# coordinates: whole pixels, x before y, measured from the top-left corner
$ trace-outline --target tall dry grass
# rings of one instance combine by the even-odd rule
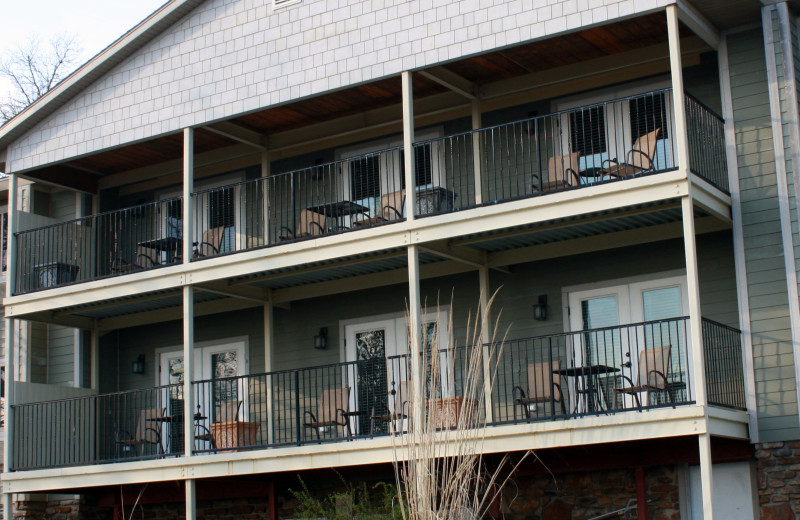
[[[471,520],[484,517],[516,469],[532,452],[525,452],[513,462],[508,454],[504,455],[499,463],[490,467],[483,454],[486,432],[486,418],[484,408],[486,386],[492,388],[497,372],[498,359],[501,359],[505,337],[498,341],[497,336],[499,318],[490,326],[486,318],[497,293],[489,301],[489,305],[483,319],[469,315],[467,325],[467,336],[460,407],[454,418],[450,416],[448,405],[454,400],[441,399],[442,406],[436,406],[436,398],[442,394],[442,371],[447,378],[453,373],[452,366],[442,370],[442,360],[456,360],[456,350],[454,346],[452,311],[449,317],[450,348],[443,354],[435,348],[422,348],[420,364],[422,387],[421,419],[411,418],[405,422],[405,431],[393,436],[394,463],[400,509],[404,520]],[[413,410],[418,398],[411,388],[408,395],[409,410]],[[485,327],[490,327],[488,346],[484,346],[482,339]],[[432,345],[440,345],[437,329],[434,333]],[[412,343],[409,339],[409,352],[413,352]],[[409,379],[413,379],[417,374],[409,373]],[[485,378],[489,378],[489,386],[484,384]]]

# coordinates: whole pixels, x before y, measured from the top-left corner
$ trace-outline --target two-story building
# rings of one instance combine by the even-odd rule
[[[800,455],[797,374],[800,338],[798,203],[800,147],[797,71],[800,67],[795,2],[631,0],[481,1],[171,0],[0,129],[0,169],[8,173],[8,260],[4,327],[56,327],[71,337],[70,355],[56,356],[57,344],[45,343],[43,353],[6,335],[6,434],[3,506],[23,513],[37,497],[76,496],[69,506],[82,518],[136,515],[199,518],[232,514],[274,518],[289,510],[298,474],[321,489],[338,478],[391,479],[396,438],[423,410],[440,409],[442,434],[454,426],[447,417],[467,408],[480,416],[485,455],[536,452],[511,478],[498,509],[507,518],[593,518],[632,505],[641,518],[793,518],[800,515],[792,459]],[[36,379],[36,355],[56,360],[72,377],[65,381]],[[435,395],[423,393],[431,357],[442,382]],[[21,212],[30,204],[48,204],[49,222]],[[483,372],[469,370],[470,351],[484,351]],[[488,325],[471,341],[475,321]]]

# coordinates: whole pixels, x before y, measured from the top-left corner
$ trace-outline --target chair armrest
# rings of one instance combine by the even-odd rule
[[[292,239],[296,238],[295,234],[293,230],[285,226],[281,226],[280,230],[279,238],[284,237],[289,237]],[[285,230],[286,234],[283,233]]]
[[[310,424],[316,423],[318,422],[316,416],[310,411],[306,410],[305,412],[304,410],[304,417],[306,417],[304,425],[307,426]],[[310,417],[310,420],[307,418]]]
[[[158,262],[150,256],[146,254],[140,253],[137,256],[137,265],[142,266],[149,267],[153,266],[158,265]],[[140,260],[142,259],[146,259],[149,263],[149,265],[144,264]]]
[[[386,220],[395,220],[403,218],[402,213],[403,212],[392,206],[385,206],[382,211],[383,215],[380,217]],[[391,216],[392,213],[395,216]]]
[[[349,424],[346,414],[345,410],[341,408],[337,408],[336,411],[336,416],[337,418],[341,417],[341,422],[337,422],[335,423],[340,425],[345,426]]]
[[[553,386],[554,390],[557,390],[557,398],[555,392],[553,392],[553,400],[557,402],[561,402],[563,399],[563,393],[560,384],[553,382]]]
[[[526,398],[526,395],[523,389],[519,386],[514,386],[512,390],[512,394],[514,402],[520,404],[521,404],[521,400]],[[519,393],[519,395],[516,394]]]
[[[309,227],[309,233],[313,235],[316,234],[323,234],[326,232],[324,227],[317,222],[312,221],[308,223]],[[311,227],[315,227],[319,230],[318,231],[317,233],[311,232]]]
[[[575,170],[570,167],[569,167],[565,169],[565,173],[569,175],[570,173],[574,183],[569,181],[568,179],[564,179],[564,180],[567,184],[575,186],[579,186],[581,183],[580,176]]]
[[[115,442],[119,443],[124,442],[131,441],[133,440],[133,436],[129,431],[125,430],[120,430],[116,432],[115,433]],[[128,438],[122,438],[122,434],[123,434]]]
[[[647,380],[646,382],[647,386],[651,386],[650,383],[649,385],[650,381],[651,374],[654,374],[661,378],[662,384],[662,386],[658,387],[657,385],[656,388],[662,388],[666,389],[667,383],[667,379],[664,373],[660,371],[656,370],[650,370],[649,372],[648,370]]]
[[[626,163],[632,164],[632,158],[637,154],[642,157],[647,161],[643,167],[642,165],[643,170],[648,170],[653,169],[654,165],[653,159],[649,155],[642,151],[637,149],[632,149],[627,152],[626,158]],[[650,166],[646,166],[647,163]]]
[[[636,386],[633,382],[629,377],[619,373],[618,377],[622,378],[624,380],[628,383],[629,387],[633,387]],[[623,388],[615,388],[616,391],[624,391],[627,389]]]
[[[619,163],[616,158],[612,159],[607,159],[603,161],[602,160],[601,167],[602,169],[606,169],[611,166],[614,165],[619,165]]]

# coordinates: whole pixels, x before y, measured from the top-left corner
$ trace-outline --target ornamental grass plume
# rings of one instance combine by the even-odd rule
[[[486,426],[484,408],[486,389],[493,386],[505,338],[497,342],[498,319],[489,330],[488,317],[495,293],[481,318],[469,316],[467,323],[467,341],[465,347],[454,347],[452,313],[449,318],[450,347],[441,350],[434,347],[440,344],[438,327],[431,323],[423,327],[419,368],[423,372],[420,399],[410,387],[407,399],[410,417],[393,437],[394,462],[398,493],[397,505],[404,520],[471,520],[484,517],[518,467],[532,452],[525,452],[515,463],[507,453],[493,469],[489,467],[483,455]],[[455,387],[456,379],[455,367],[457,358],[462,366],[459,397],[449,395]],[[491,331],[489,343],[483,344],[483,334],[487,330]],[[421,419],[415,420],[414,404]],[[409,380],[418,377],[409,370]],[[415,351],[409,339],[409,353]]]

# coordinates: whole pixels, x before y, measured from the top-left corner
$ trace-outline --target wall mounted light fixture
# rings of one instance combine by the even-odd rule
[[[321,327],[318,334],[314,336],[314,349],[325,349],[327,345],[327,337],[328,331],[327,327]]]
[[[547,295],[540,295],[538,298],[538,303],[533,306],[534,319],[540,321],[545,321],[547,318]]]
[[[145,358],[145,354],[139,354],[132,364],[132,374],[144,374]]]

